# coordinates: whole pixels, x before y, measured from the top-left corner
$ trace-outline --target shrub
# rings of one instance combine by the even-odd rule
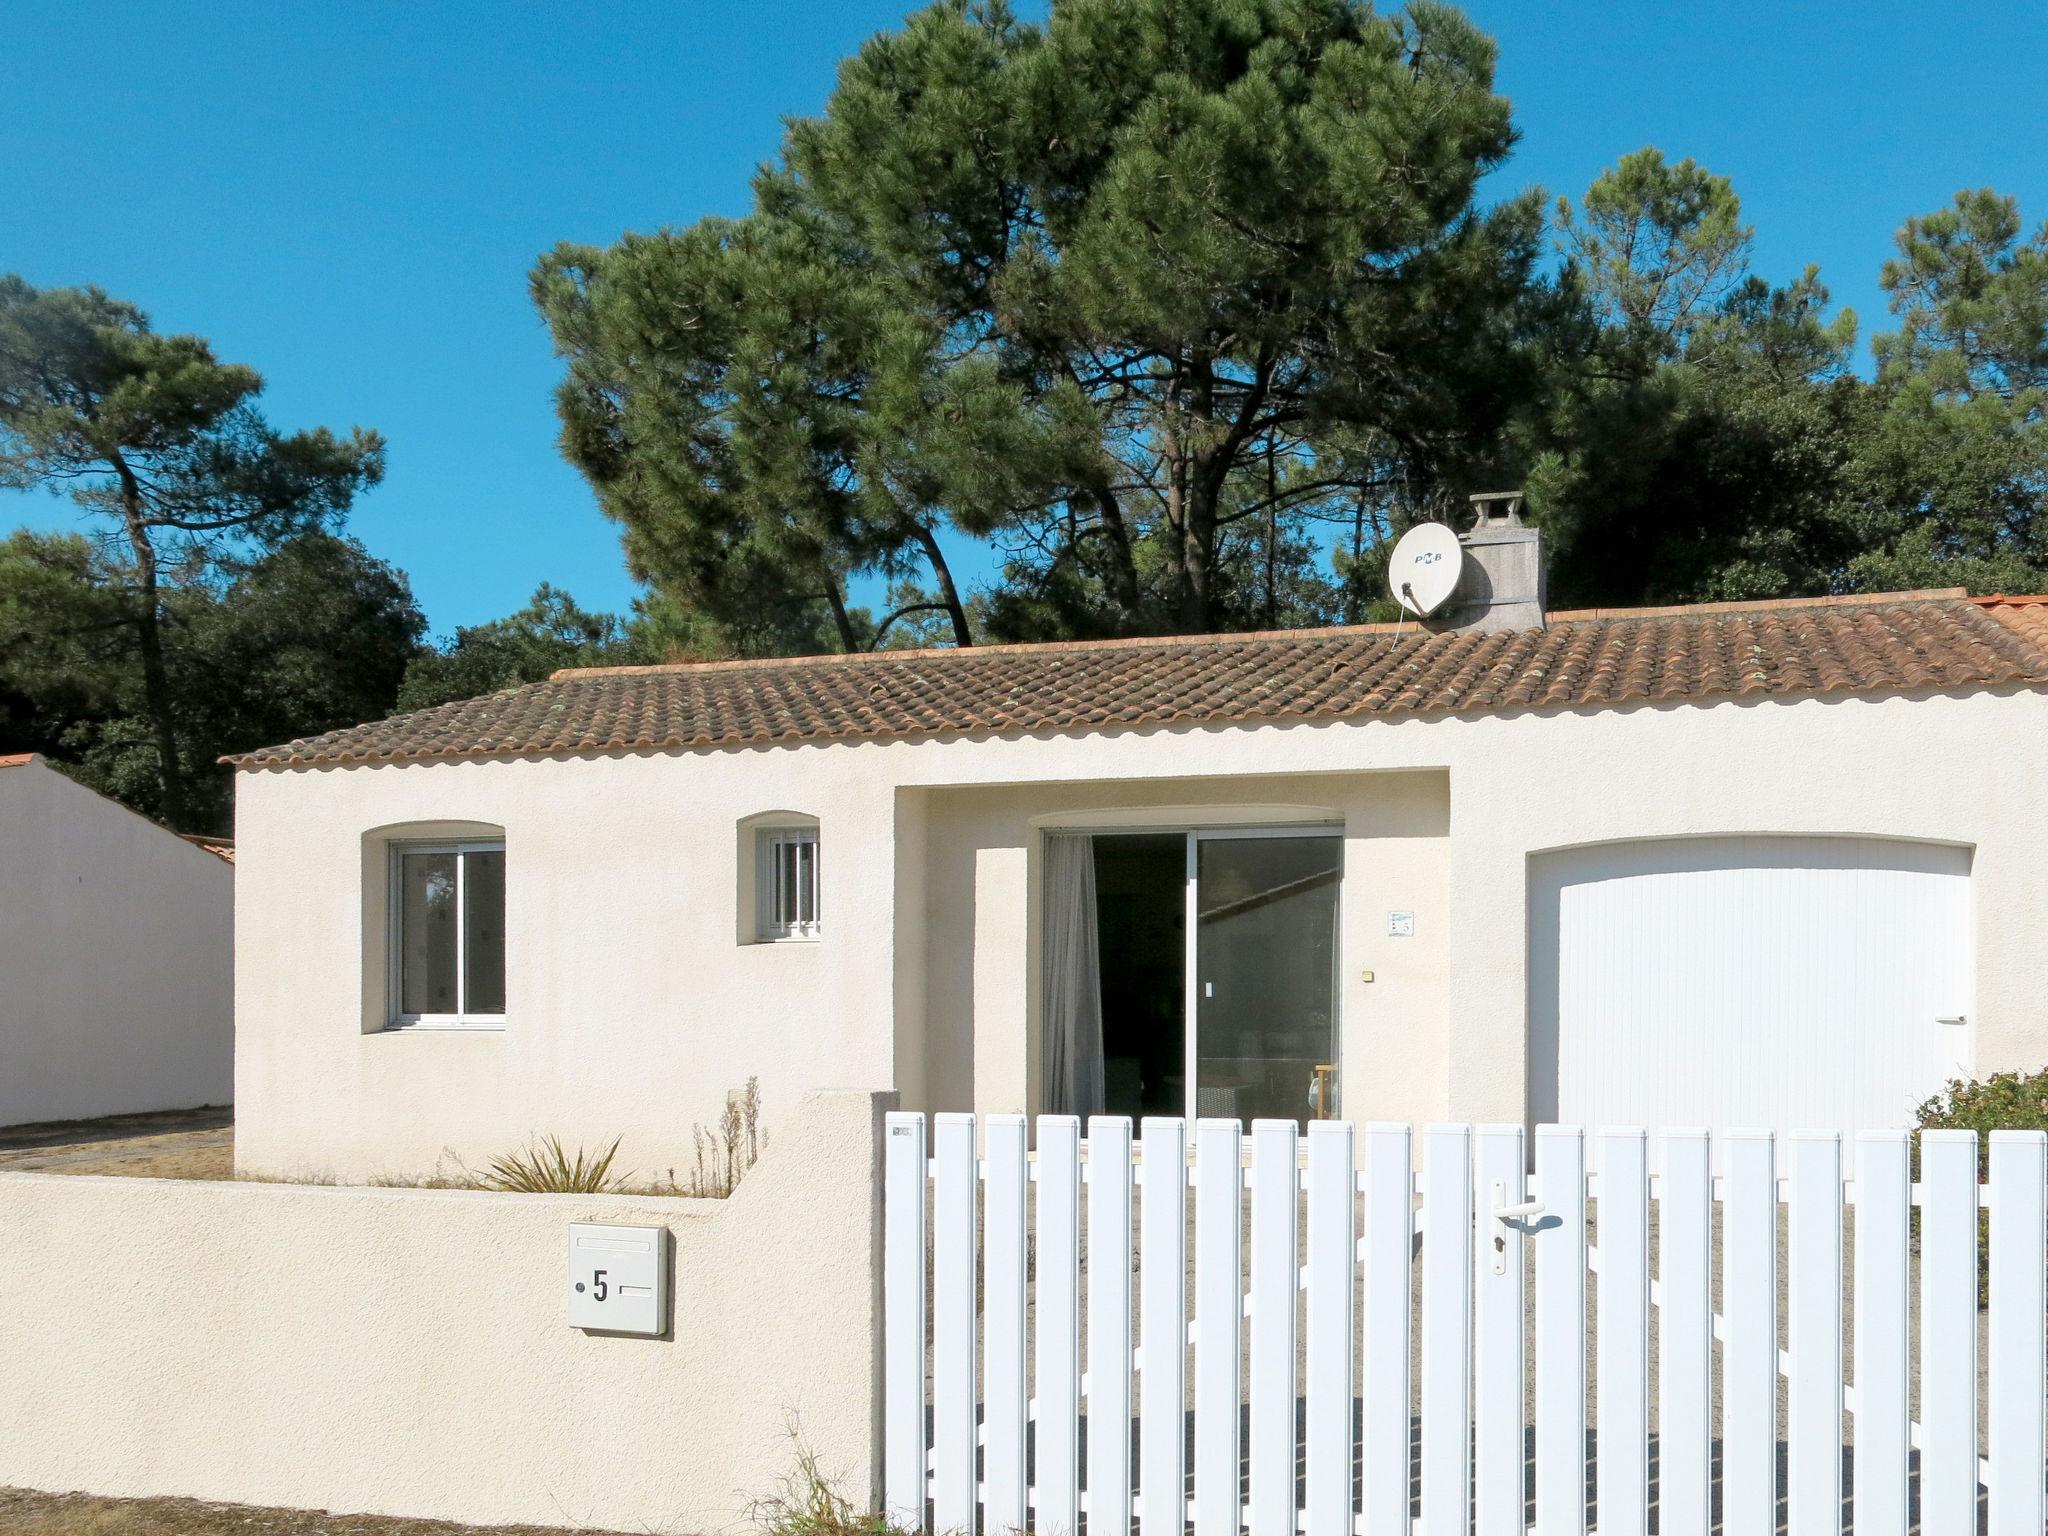
[[[1979,1182],[1989,1177],[1989,1133],[1994,1130],[2048,1130],[2048,1069],[2032,1074],[2000,1073],[1983,1080],[1952,1080],[1942,1092],[1924,1102],[1917,1111],[1917,1130],[1958,1129],[1978,1132]]]
[[[1980,1184],[1989,1179],[1990,1133],[1996,1130],[2048,1130],[2048,1069],[2032,1074],[2000,1073],[1983,1080],[1953,1079],[1942,1092],[1922,1103],[1916,1114],[1917,1130],[1944,1129],[1967,1130],[1977,1132],[1977,1173]],[[1989,1212],[1979,1214],[1979,1306],[1989,1304]],[[1914,1144],[1914,1177],[1919,1177],[1919,1142]],[[1913,1213],[1916,1233],[1920,1213]]]
[[[617,1138],[600,1153],[589,1154],[579,1145],[572,1158],[557,1137],[534,1138],[526,1148],[494,1157],[483,1172],[473,1176],[476,1188],[503,1192],[603,1194],[615,1190],[624,1178],[610,1174],[622,1138]]]

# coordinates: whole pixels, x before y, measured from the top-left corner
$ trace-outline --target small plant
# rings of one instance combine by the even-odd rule
[[[822,1470],[816,1455],[794,1429],[790,1432],[797,1463],[795,1471],[783,1479],[777,1493],[754,1503],[750,1523],[763,1536],[910,1536],[880,1513],[858,1511],[839,1491]]]
[[[579,1145],[572,1157],[556,1136],[532,1139],[525,1148],[494,1157],[482,1172],[471,1175],[476,1189],[525,1193],[606,1193],[615,1190],[625,1178],[610,1173],[622,1138],[617,1138],[599,1153],[589,1154]]]

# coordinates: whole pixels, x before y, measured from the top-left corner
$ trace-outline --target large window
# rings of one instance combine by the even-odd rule
[[[396,843],[391,851],[392,972],[393,1026],[501,1027],[505,1010],[505,854],[503,842]]]
[[[762,941],[815,939],[821,932],[818,829],[814,826],[761,828],[757,832],[756,892],[758,913],[757,936]]]

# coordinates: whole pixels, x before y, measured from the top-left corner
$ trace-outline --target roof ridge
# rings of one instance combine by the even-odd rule
[[[1557,611],[1546,616],[1550,622],[1573,622],[1711,615],[1858,606],[1885,606],[1913,602],[1947,601],[1967,598],[1967,588],[1960,587],[1915,589],[1894,592],[1834,594],[1797,598],[1733,600],[1719,602],[1633,608],[1603,608]]]
[[[705,673],[754,669],[777,669],[824,664],[888,663],[967,655],[1007,656],[1052,653],[1075,653],[1168,646],[1220,645],[1256,641],[1395,634],[1408,629],[1427,634],[1413,618],[1397,622],[1322,626],[1275,630],[1233,631],[1022,642],[877,650],[860,652],[823,652],[796,656],[728,659],[555,669],[549,682],[562,682],[594,677]]]
[[[1430,630],[1411,618],[1397,622],[1241,631],[986,644],[967,647],[935,647],[843,653],[826,652],[799,656],[726,659],[555,669],[546,681],[557,683],[609,677],[716,673],[754,669],[777,670],[808,666],[901,662],[968,655],[1001,657],[1050,653],[1093,654],[1101,651],[1332,639],[1397,634],[1410,630],[1430,635],[1450,632]],[[1745,600],[1655,607],[1566,610],[1546,614],[1546,623],[1571,623],[1860,605],[1873,606],[1966,598],[1965,587],[1868,594],[1840,594],[1801,598]]]

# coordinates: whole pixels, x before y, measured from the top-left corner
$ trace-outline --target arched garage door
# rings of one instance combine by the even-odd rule
[[[1611,1125],[1861,1129],[1907,1125],[1917,1104],[1967,1067],[1969,1032],[1970,1003],[1971,921],[1968,849],[1876,839],[1751,837],[1671,840],[1590,847],[1540,856],[1531,870],[1531,1118],[1590,1126]]]

